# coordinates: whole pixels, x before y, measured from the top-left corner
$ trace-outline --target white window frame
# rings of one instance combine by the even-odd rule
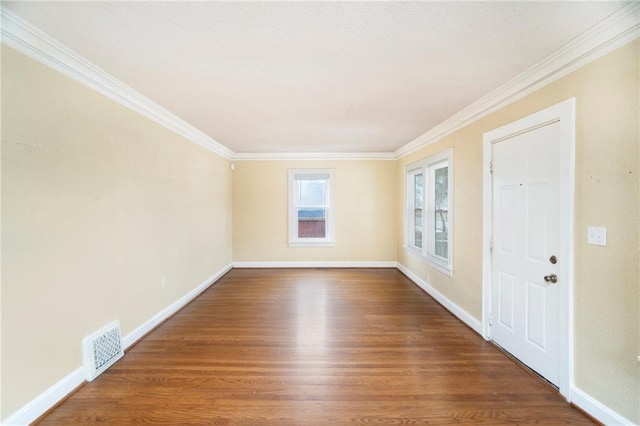
[[[404,246],[405,250],[418,256],[432,267],[450,276],[453,272],[453,230],[454,226],[453,201],[453,178],[454,174],[453,159],[453,149],[449,148],[443,152],[410,164],[405,167],[405,202],[404,221],[405,225]],[[447,217],[448,231],[447,258],[435,254],[435,221],[433,213],[435,209],[435,171],[444,166],[448,167],[448,207]],[[423,198],[424,204],[422,208],[422,248],[414,245],[415,218],[414,217],[415,199],[414,176],[423,174]]]
[[[335,229],[334,225],[335,211],[334,195],[335,191],[334,176],[334,169],[288,169],[288,176],[289,198],[289,234],[288,243],[289,247],[320,247],[335,246]],[[325,238],[302,238],[298,237],[298,219],[297,215],[298,207],[297,202],[298,198],[298,186],[296,182],[298,176],[313,176],[316,175],[328,175],[328,184],[326,194]]]

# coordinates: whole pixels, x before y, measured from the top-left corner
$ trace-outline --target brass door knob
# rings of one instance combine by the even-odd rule
[[[557,275],[555,274],[551,274],[544,277],[545,282],[550,283],[557,283],[558,279]]]

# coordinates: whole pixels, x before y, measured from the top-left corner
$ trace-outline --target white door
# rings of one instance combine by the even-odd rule
[[[563,277],[558,272],[563,260],[559,255],[560,243],[560,156],[561,126],[558,121],[505,139],[492,144],[492,170],[493,248],[491,252],[491,338],[498,344],[550,382],[559,387],[559,287],[563,285]]]

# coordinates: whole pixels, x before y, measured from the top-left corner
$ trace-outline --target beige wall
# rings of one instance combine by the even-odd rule
[[[194,144],[84,86],[4,46],[2,50],[2,261],[2,411],[4,419],[81,365],[81,338],[112,320],[120,319],[124,336],[206,280],[231,262],[231,177],[228,161]],[[162,277],[166,278],[166,287],[160,287]]]
[[[395,161],[342,161],[236,161],[233,173],[233,257],[235,262],[242,261],[396,261],[395,242],[397,238],[395,226],[397,219],[394,203],[397,186]],[[305,247],[288,248],[288,168],[335,168],[335,231],[336,247],[309,248]]]
[[[640,344],[639,292],[640,280],[638,263],[640,198],[639,193],[639,61],[640,41],[635,41],[526,97],[446,137],[442,140],[399,160],[398,178],[402,187],[404,165],[439,152],[449,147],[454,147],[455,182],[454,217],[454,274],[452,279],[432,269],[402,249],[402,237],[398,242],[398,261],[424,279],[430,279],[432,286],[477,318],[481,320],[482,298],[482,247],[482,134],[486,132],[572,97],[576,97],[577,106],[575,250],[575,382],[578,387],[632,421],[639,422],[640,376],[636,358]],[[586,245],[586,226],[607,226],[609,245],[605,248]],[[396,201],[399,216],[398,235],[402,236],[402,189]]]

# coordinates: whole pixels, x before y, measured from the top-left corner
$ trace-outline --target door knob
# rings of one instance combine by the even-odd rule
[[[557,283],[558,279],[557,275],[555,274],[551,274],[544,277],[544,281],[548,283]]]

